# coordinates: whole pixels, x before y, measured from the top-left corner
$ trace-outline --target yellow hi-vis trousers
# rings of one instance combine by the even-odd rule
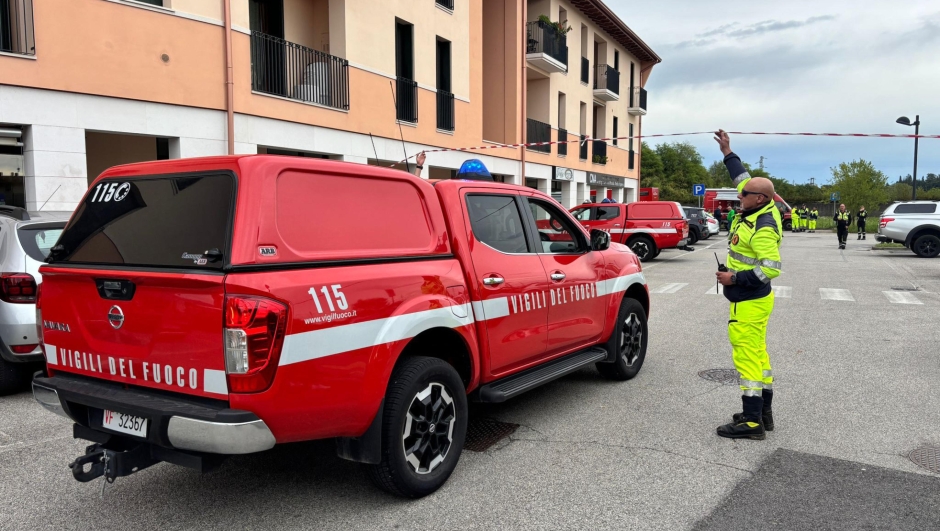
[[[728,327],[729,338],[733,351],[733,361],[740,378],[740,387],[744,396],[762,396],[762,389],[772,389],[773,380],[772,371],[766,345],[766,333],[768,322],[774,306],[774,294],[772,292],[764,298],[736,303],[731,303]]]
[[[817,221],[813,219],[812,219],[808,221],[809,225],[809,230],[812,231],[816,230]]]

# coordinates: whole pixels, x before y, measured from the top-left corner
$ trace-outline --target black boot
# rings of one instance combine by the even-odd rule
[[[774,423],[772,409],[773,391],[769,389],[764,389],[762,393],[763,405],[762,403],[761,419],[766,431],[774,431]],[[733,415],[733,421],[736,423],[740,422],[743,418],[743,413],[737,413]]]
[[[750,396],[742,396],[743,412],[740,420],[724,425],[717,427],[717,434],[722,437],[729,438],[745,438],[757,440],[764,440],[766,437],[766,432],[761,420],[761,414],[763,407],[763,401],[761,396],[752,397]]]
[[[866,234],[863,233],[862,238],[862,240],[865,240],[866,238]]]
[[[860,234],[859,232],[857,239],[857,240],[861,240],[862,238],[861,232]]]

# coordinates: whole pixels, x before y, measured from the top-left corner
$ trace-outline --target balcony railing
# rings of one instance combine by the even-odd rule
[[[593,144],[592,149],[593,156],[592,157],[592,162],[599,164],[607,164],[607,142],[600,140],[595,140],[591,143]]]
[[[567,155],[568,148],[567,137],[567,130],[559,128],[557,131],[558,134],[557,138],[558,142],[560,142],[557,146],[557,153],[559,156],[563,155]]]
[[[35,39],[33,25],[33,15],[32,0],[0,0],[0,52],[35,56]]]
[[[645,115],[647,111],[647,92],[645,88],[637,87],[631,91],[628,113],[632,115]]]
[[[437,129],[447,131],[454,131],[455,127],[455,99],[452,93],[438,89],[437,96]]]
[[[449,10],[452,11],[454,10],[454,0],[436,0],[436,4]]]
[[[631,170],[635,169],[635,166],[636,152],[632,150],[628,152],[628,169]]]
[[[561,34],[553,25],[540,20],[527,23],[527,54],[538,54],[543,53],[564,65],[563,71],[567,71],[568,65],[568,48],[566,42],[566,36]]]
[[[605,89],[619,95],[619,72],[609,65],[603,64],[598,64],[596,69],[593,88],[596,90]]]
[[[259,32],[252,32],[251,39],[252,69],[252,87],[254,91],[345,110],[349,109],[348,63],[349,61],[269,35]]]
[[[581,82],[585,84],[589,84],[590,63],[587,57],[581,57]]]
[[[418,85],[414,80],[398,76],[396,84],[397,88],[396,93],[397,112],[396,116],[399,121],[414,123],[418,123],[418,102],[417,93]]]
[[[579,150],[579,160],[588,160],[588,142],[586,142],[586,135],[580,135]]]
[[[527,143],[544,142],[551,142],[551,127],[549,124],[527,118]],[[543,145],[541,146],[531,146],[526,148],[530,150],[545,153],[551,153],[551,145]]]

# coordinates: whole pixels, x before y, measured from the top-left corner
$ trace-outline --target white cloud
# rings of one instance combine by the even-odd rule
[[[940,134],[940,14],[936,1],[866,2],[849,0],[766,2],[679,0],[638,4],[624,0],[607,0],[608,5],[664,59],[654,68],[649,83],[649,113],[643,121],[643,134],[701,131],[719,128],[742,131],[912,133],[914,129],[894,124],[897,116],[921,114],[923,134]],[[829,180],[829,168],[845,161],[863,157],[891,176],[910,173],[913,160],[912,139],[802,138],[755,136],[734,138],[734,147],[745,160],[755,161],[763,154],[772,173],[796,182]],[[940,140],[921,139],[918,175],[940,172]],[[704,136],[664,139],[668,141],[689,140],[699,148],[707,161],[720,158],[711,138]]]

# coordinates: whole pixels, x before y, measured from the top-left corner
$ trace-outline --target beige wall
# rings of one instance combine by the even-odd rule
[[[183,12],[207,18],[212,20],[223,21],[223,13],[222,0],[164,0],[164,6],[176,11]],[[233,0],[236,2],[240,0]],[[247,0],[244,0],[247,4]]]
[[[435,7],[433,0],[393,0],[375,1],[351,0],[346,3],[345,17],[347,35],[345,59],[389,75],[395,75],[396,68],[395,53],[395,18],[414,24],[415,56],[415,75],[417,83],[430,87],[436,87],[436,40],[438,36],[452,42],[452,92],[459,97],[468,98],[470,93],[470,11],[480,9],[479,0],[472,2],[458,1],[453,15]]]
[[[521,103],[521,26],[517,21],[521,19],[521,3],[510,0],[482,0],[482,38],[480,60],[476,60],[470,65],[481,74],[473,78],[481,81],[482,104],[483,140],[502,143],[515,143],[519,137],[519,111]],[[494,154],[518,158],[512,151],[494,150]]]
[[[157,160],[156,137],[89,132],[85,132],[85,136],[88,177],[89,186],[104,170],[116,165]]]
[[[296,44],[323,51],[324,49],[323,34],[328,33],[329,7],[328,0],[284,0],[284,27],[285,39]]]

